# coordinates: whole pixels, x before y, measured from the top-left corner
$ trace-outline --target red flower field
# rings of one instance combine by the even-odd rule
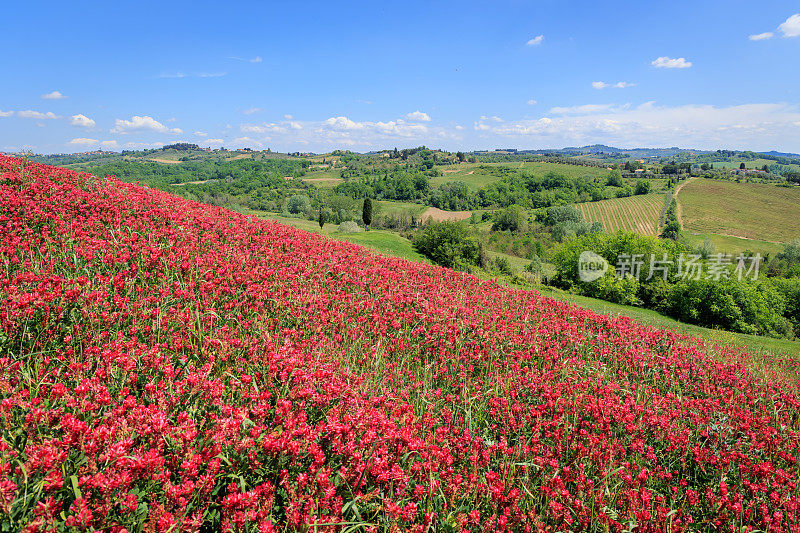
[[[243,531],[799,531],[800,396],[794,383],[759,379],[748,371],[746,354],[717,351],[695,339],[588,312],[529,292],[514,290],[452,271],[381,256],[364,249],[216,207],[190,202],[144,187],[0,156],[0,530]]]

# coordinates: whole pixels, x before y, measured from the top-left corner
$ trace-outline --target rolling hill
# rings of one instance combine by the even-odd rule
[[[752,240],[785,243],[800,237],[800,187],[779,187],[775,185],[712,180],[699,178],[687,183],[678,194],[682,223],[686,232],[735,237]]]
[[[44,525],[65,529],[228,530],[253,526],[261,530],[522,530],[532,523],[543,530],[621,531],[634,521],[641,530],[696,531],[734,522],[738,529],[795,531],[800,421],[797,361],[774,361],[785,370],[764,381],[748,365],[764,365],[745,352],[710,347],[698,339],[640,325],[627,319],[602,316],[526,291],[519,291],[442,268],[381,256],[362,248],[222,208],[196,203],[154,189],[0,156],[0,341],[0,501],[4,531]]]

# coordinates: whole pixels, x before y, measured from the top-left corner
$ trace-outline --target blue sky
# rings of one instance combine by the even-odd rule
[[[220,2],[125,3],[109,2],[11,3],[4,7],[0,35],[4,75],[0,90],[0,151],[32,150],[45,153],[147,148],[182,140],[208,146],[267,148],[282,151],[368,150],[424,145],[446,149],[543,148],[603,143],[623,147],[665,147],[800,151],[800,5],[796,2],[708,1],[594,1],[404,2]]]

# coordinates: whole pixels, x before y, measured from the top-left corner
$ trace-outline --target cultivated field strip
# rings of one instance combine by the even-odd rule
[[[664,203],[663,194],[659,193],[577,204],[577,208],[581,211],[585,219],[590,222],[600,222],[606,231],[612,231],[624,230],[646,235],[657,235],[659,230],[659,218]]]

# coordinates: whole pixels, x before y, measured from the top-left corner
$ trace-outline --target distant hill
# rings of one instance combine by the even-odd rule
[[[758,152],[765,155],[777,157],[795,158],[800,159],[800,154],[794,153],[790,153],[774,151],[770,151],[766,152]]]

